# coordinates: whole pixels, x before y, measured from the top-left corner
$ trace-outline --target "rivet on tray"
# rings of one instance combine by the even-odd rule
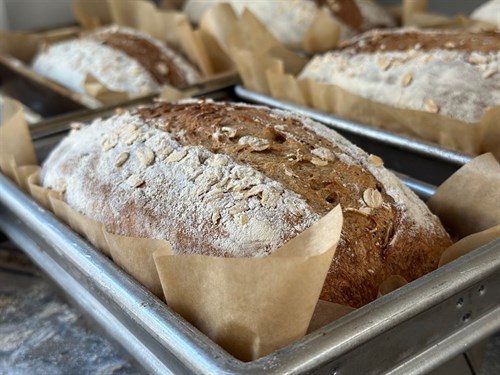
[[[471,313],[467,313],[463,315],[462,318],[462,322],[466,323],[467,322],[469,321],[471,317]]]
[[[481,296],[485,294],[485,286],[483,285],[481,285],[478,290],[478,294]]]
[[[463,298],[459,298],[456,304],[457,308],[461,308],[462,307],[464,302]]]

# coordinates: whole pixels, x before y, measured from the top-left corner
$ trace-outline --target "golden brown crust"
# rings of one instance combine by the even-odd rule
[[[182,144],[202,145],[213,152],[226,154],[239,163],[251,166],[301,196],[317,214],[324,215],[336,205],[342,204],[344,216],[343,239],[337,251],[321,295],[322,299],[358,307],[376,298],[378,285],[389,276],[395,274],[412,280],[436,268],[441,253],[451,242],[442,228],[430,234],[423,228],[418,229],[412,218],[403,217],[401,209],[397,207],[392,197],[388,195],[383,184],[359,164],[349,164],[335,155],[344,154],[345,150],[304,127],[299,120],[293,117],[276,119],[272,112],[261,108],[234,105],[223,108],[216,104],[207,102],[185,104],[175,104],[163,103],[152,108],[145,108],[138,111],[144,121],[164,130],[178,135],[175,139]],[[266,140],[269,147],[261,151],[256,151],[250,146],[238,141],[246,136]],[[328,149],[331,153],[319,156],[313,150]],[[440,222],[429,213],[429,219],[439,228]],[[407,228],[408,232],[404,237],[399,234]]]
[[[500,31],[463,32],[437,31],[403,31],[399,32],[383,31],[375,31],[363,34],[363,36],[348,41],[341,45],[341,49],[349,50],[355,53],[372,53],[382,51],[386,52],[393,51],[406,51],[415,48],[421,51],[428,51],[434,49],[446,49],[458,51],[485,53],[494,52],[498,51],[500,43]]]

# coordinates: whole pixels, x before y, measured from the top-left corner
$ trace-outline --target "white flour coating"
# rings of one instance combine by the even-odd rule
[[[185,3],[184,10],[192,22],[198,23],[206,10],[218,3],[229,3],[237,14],[241,15],[245,9],[250,10],[269,30],[278,40],[284,44],[294,48],[300,48],[301,43],[307,31],[310,27],[317,14],[318,8],[314,2],[310,0],[269,0],[265,1],[245,0],[189,0]],[[363,29],[366,30],[375,26],[395,26],[394,22],[385,10],[369,0],[355,0],[363,16]],[[356,32],[345,24],[340,19],[335,18],[339,23],[341,27],[341,39],[346,39],[356,34]]]
[[[44,164],[42,175],[43,186],[55,190],[64,192],[64,199],[73,208],[96,220],[106,223],[106,227],[115,233],[170,240],[176,253],[201,253],[208,246],[216,249],[217,254],[233,256],[260,256],[268,254],[277,248],[289,238],[301,232],[318,220],[319,216],[310,210],[302,198],[250,167],[236,164],[228,156],[212,153],[200,146],[182,146],[174,140],[170,134],[145,125],[138,115],[124,113],[105,120],[97,120],[91,125],[75,131],[56,148]],[[181,236],[198,239],[196,244],[186,247]]]
[[[488,53],[472,53],[443,49],[433,49],[429,51],[423,51],[413,48],[406,51],[399,51],[364,53],[354,53],[350,49],[329,52],[314,58],[304,69],[298,79],[310,79],[326,84],[333,84],[362,97],[385,104],[401,108],[438,113],[468,123],[476,123],[480,121],[488,107],[500,105],[500,51]],[[364,42],[361,37],[357,43]]]
[[[102,84],[113,91],[126,92],[134,96],[145,94],[159,90],[159,86],[149,72],[135,60],[124,53],[95,41],[83,39],[76,39],[61,42],[51,45],[44,51],[37,55],[32,65],[34,71],[67,87],[71,90],[81,94],[85,94],[84,82],[87,75],[92,75]]]
[[[98,38],[109,33],[117,32],[138,36],[154,44],[182,70],[188,82],[192,83],[198,80],[200,76],[194,68],[175,52],[160,43],[146,34],[128,28],[112,26],[80,38],[56,43],[50,45],[36,56],[32,64],[34,71],[67,87],[73,91],[81,94],[85,93],[84,81],[88,75],[92,75],[103,85],[113,91],[126,92],[133,96],[139,96],[160,91],[160,86],[146,68],[145,68],[136,60],[123,52],[103,44]]]

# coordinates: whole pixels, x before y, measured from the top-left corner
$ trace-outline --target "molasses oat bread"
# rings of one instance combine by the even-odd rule
[[[390,14],[371,0],[298,0],[294,1],[286,0],[256,1],[248,0],[188,0],[185,5],[184,10],[192,22],[199,22],[204,12],[211,7],[219,3],[229,3],[237,14],[242,14],[245,9],[250,10],[274,35],[280,42],[294,48],[299,48],[302,40],[315,18],[318,9],[325,8],[339,24],[341,28],[341,39],[345,39],[367,30],[378,27],[394,27],[395,23]]]
[[[384,167],[380,158],[368,155],[333,131],[317,123],[287,112],[249,105],[190,100],[173,104],[165,102],[116,115],[76,130],[57,147],[43,165],[41,179],[43,186],[63,193],[63,198],[72,208],[104,224],[108,231],[116,234],[169,240],[176,254],[198,254],[228,257],[266,256],[310,226],[337,205],[341,204],[344,216],[342,237],[332,263],[321,295],[322,299],[357,307],[376,299],[378,285],[390,275],[401,275],[410,281],[436,268],[442,251],[450,245],[450,239],[438,220],[418,198]]]
[[[200,76],[197,70],[181,56],[161,42],[144,33],[125,27],[111,26],[94,31],[79,38],[60,42],[50,45],[36,56],[32,64],[33,69],[38,73],[51,79],[65,86],[78,93],[85,93],[84,82],[88,74],[93,76],[106,87],[114,91],[127,92],[132,96],[137,96],[159,91],[161,85],[168,84],[177,87],[183,87],[199,80]]]
[[[400,30],[372,31],[353,39],[340,48],[316,57],[306,66],[298,79],[311,79],[320,83],[336,85],[358,96],[398,108],[437,113],[467,123],[476,123],[480,121],[488,107],[500,106],[500,31],[469,32],[447,31],[422,31],[404,29]]]

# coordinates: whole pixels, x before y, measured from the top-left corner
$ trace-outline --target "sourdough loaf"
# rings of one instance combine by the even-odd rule
[[[169,240],[175,253],[235,257],[265,256],[310,226],[338,204],[342,206],[344,217],[342,237],[330,269],[321,295],[321,299],[358,307],[376,298],[378,285],[389,276],[396,274],[412,280],[436,268],[441,253],[451,242],[439,221],[415,195],[384,167],[380,158],[368,155],[333,131],[317,123],[287,112],[241,104],[217,103],[201,100],[159,104],[119,114],[74,131],[52,153],[43,166],[40,178],[43,186],[63,193],[64,200],[72,207],[87,216],[104,223],[108,231],[122,235]]]
[[[471,13],[470,18],[474,20],[479,21],[490,23],[493,26],[500,28],[500,0],[491,0],[486,2],[480,6]]]
[[[185,4],[184,11],[193,22],[199,22],[204,12],[211,7],[219,3],[229,3],[238,14],[242,14],[245,9],[250,10],[274,35],[281,42],[294,48],[300,48],[300,43],[314,20],[318,9],[325,8],[339,24],[341,28],[341,39],[345,39],[366,30],[377,27],[390,27],[395,26],[393,19],[386,11],[371,0],[300,0],[296,1],[284,0],[261,1],[243,0],[188,0]]]
[[[340,48],[313,58],[300,74],[299,79],[311,79],[321,83],[336,85],[361,97],[399,108],[437,113],[467,123],[476,123],[480,121],[488,107],[500,105],[500,31],[470,32],[446,31],[420,31],[403,29],[401,30],[372,31],[353,39]]]
[[[132,96],[136,96],[159,91],[161,85],[168,84],[178,87],[182,87],[199,80],[200,76],[196,69],[181,56],[161,42],[144,33],[125,27],[110,26],[84,35],[78,39],[67,40],[50,45],[38,54],[33,61],[32,66],[36,72],[53,80],[79,93],[85,93],[84,82],[88,75],[92,75],[106,87],[113,91],[126,92]]]

